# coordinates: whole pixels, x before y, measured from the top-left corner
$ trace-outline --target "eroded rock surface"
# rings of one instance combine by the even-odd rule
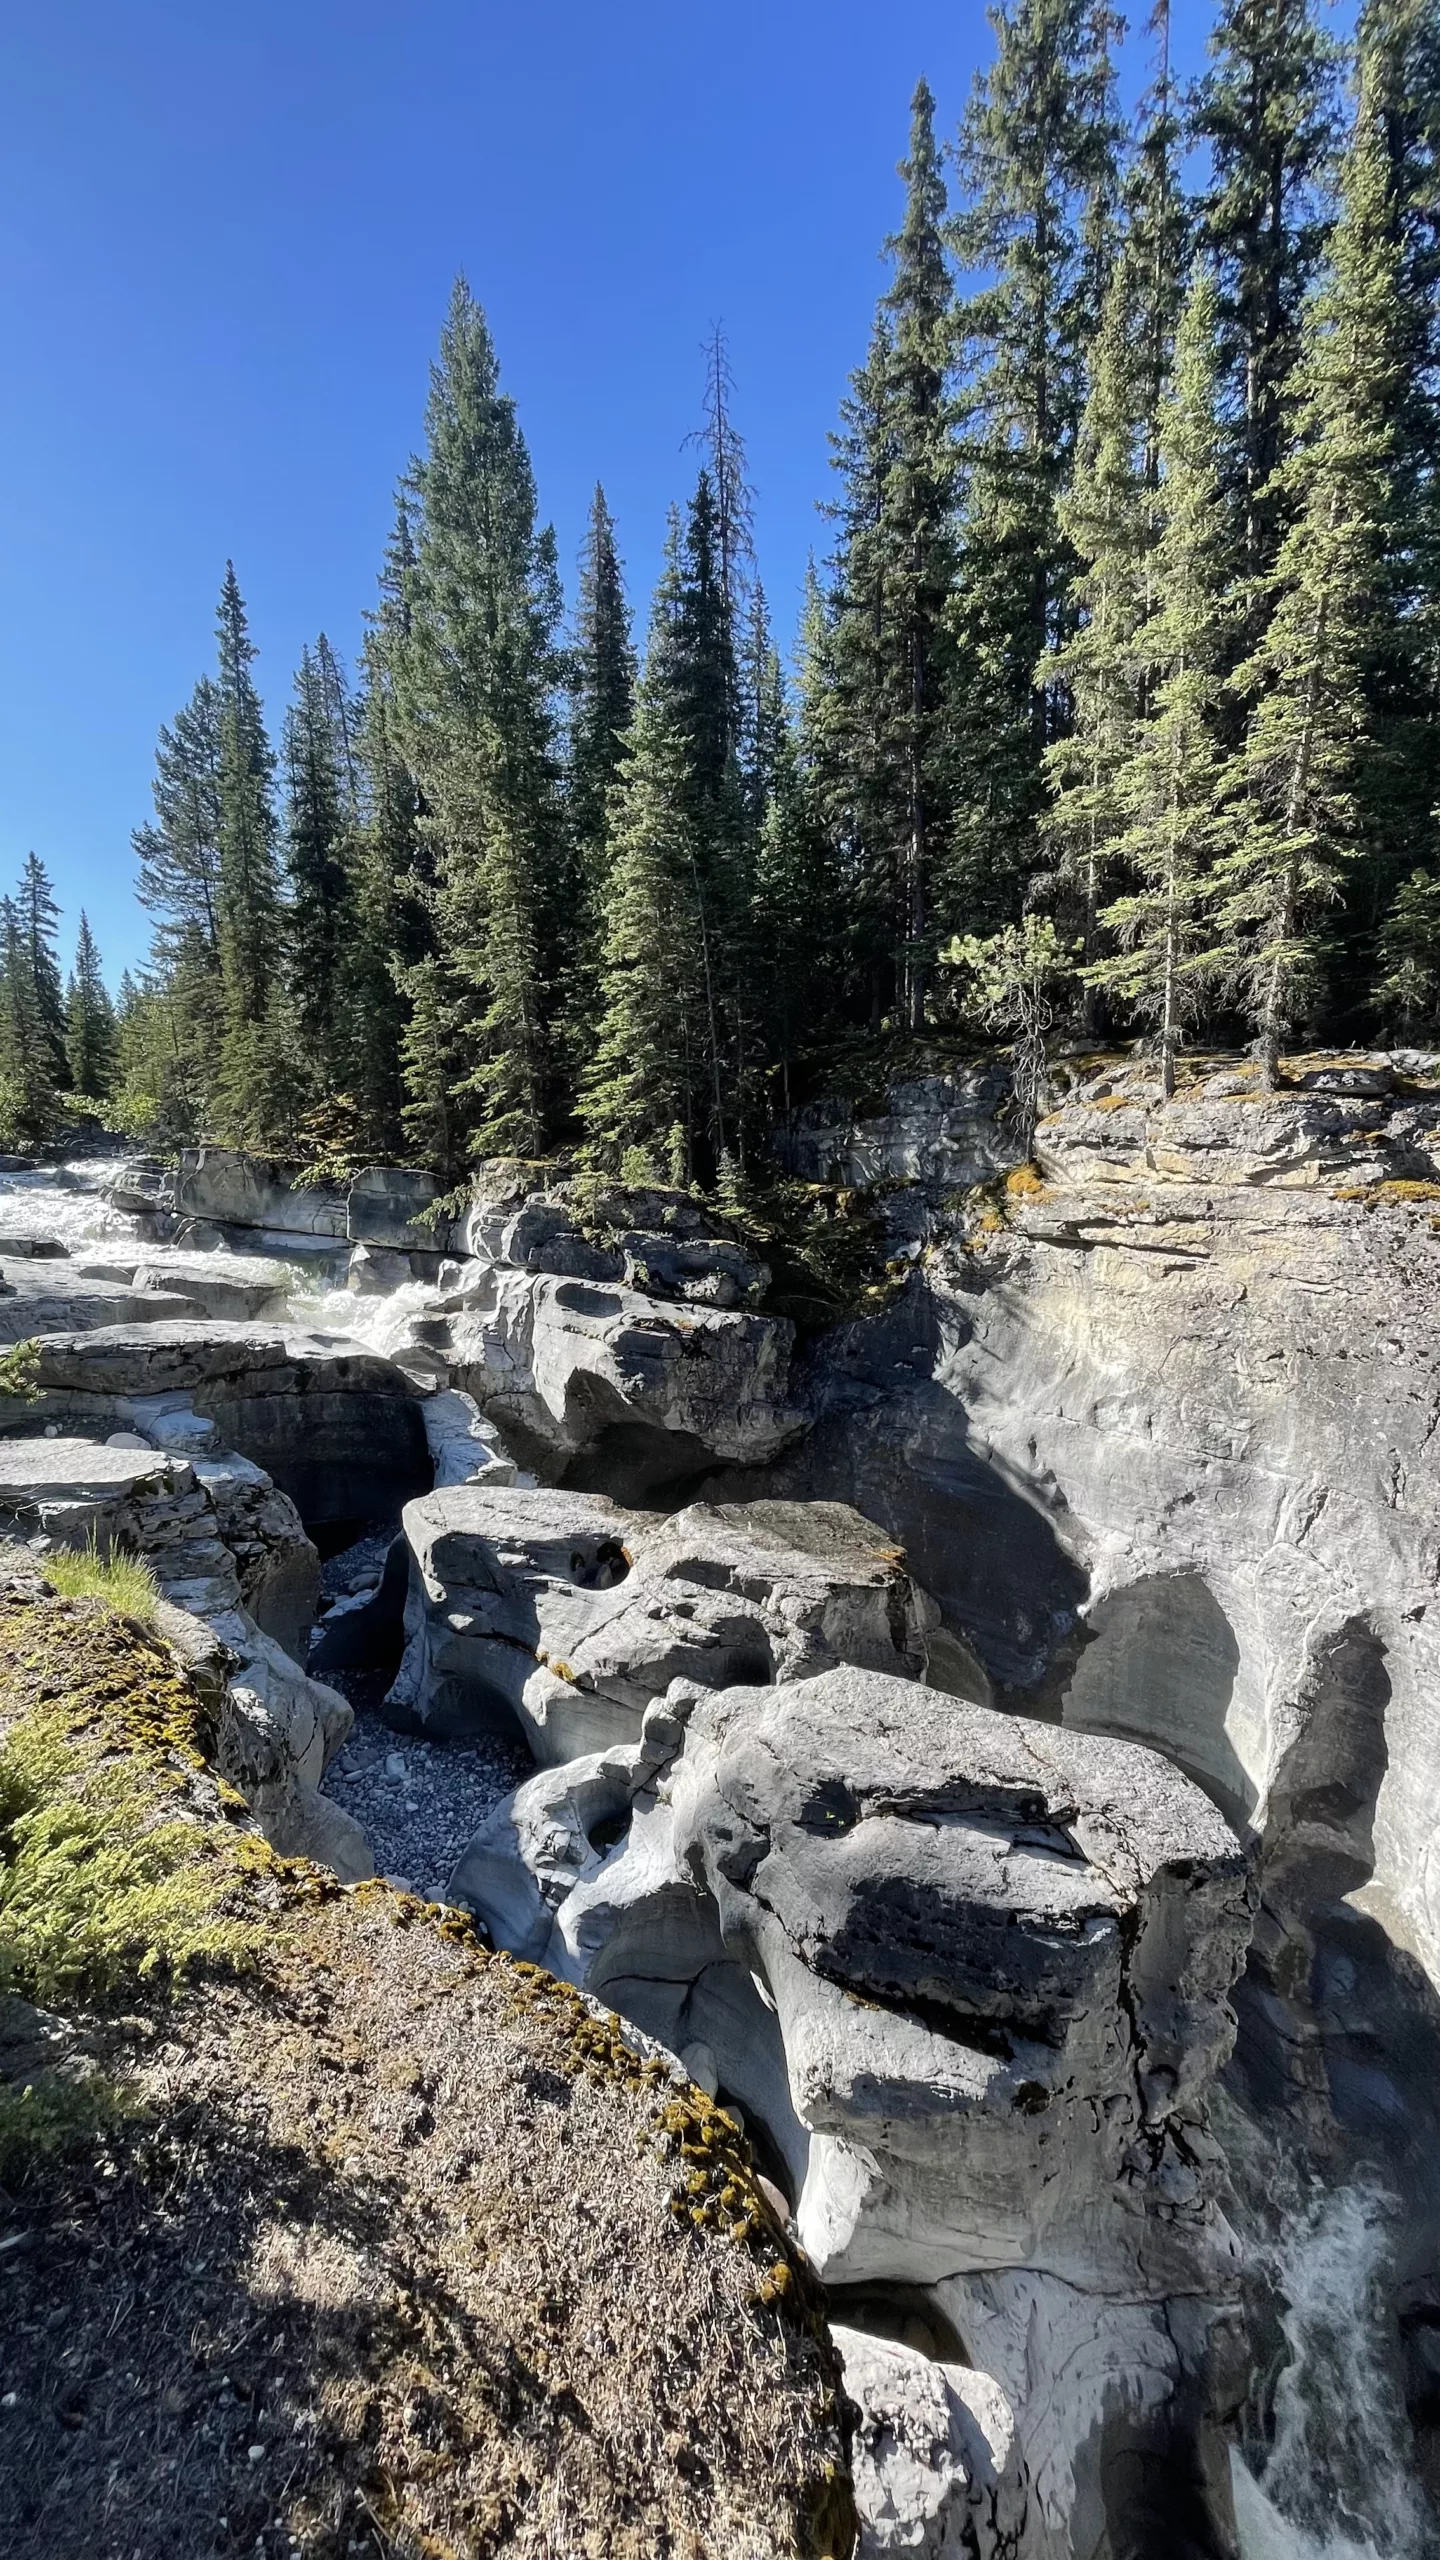
[[[518,1717],[539,1760],[552,1763],[637,1735],[646,1706],[681,1677],[705,1687],[808,1676],[848,1659],[921,1678],[938,1613],[910,1579],[901,1556],[855,1514],[838,1505],[691,1506],[672,1518],[628,1512],[598,1496],[558,1491],[491,1491],[485,1483],[435,1492],[407,1507],[404,1524],[414,1563],[406,1619],[407,1649],[391,1703],[437,1731],[510,1729]]]

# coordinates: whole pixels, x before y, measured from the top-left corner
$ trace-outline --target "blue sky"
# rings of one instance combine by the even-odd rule
[[[725,11],[621,0],[253,0],[229,10],[198,0],[16,0],[0,37],[0,882],[35,848],[53,872],[69,935],[84,903],[112,978],[143,953],[146,927],[131,898],[130,829],[147,816],[154,736],[210,661],[213,608],[226,557],[233,554],[261,653],[259,676],[276,735],[300,646],[321,628],[352,655],[391,513],[393,483],[418,438],[427,374],[453,274],[462,266],[489,313],[570,585],[594,479],[608,491],[640,619],[656,567],[666,507],[691,481],[704,335],[724,323],[758,498],[761,563],[779,627],[788,632],[827,477],[825,439],[884,281],[879,246],[896,216],[909,93],[923,69],[951,133],[989,34],[976,0],[736,0]],[[1181,0],[1180,53],[1198,62],[1208,13]]]

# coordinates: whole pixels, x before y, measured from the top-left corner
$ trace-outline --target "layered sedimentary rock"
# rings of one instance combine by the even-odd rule
[[[518,1719],[538,1758],[551,1764],[638,1735],[646,1707],[677,1678],[707,1687],[808,1676],[850,1659],[921,1678],[938,1612],[907,1575],[903,1558],[855,1514],[835,1505],[692,1506],[671,1518],[627,1512],[598,1496],[556,1491],[493,1491],[483,1484],[435,1492],[406,1508],[405,1530],[413,1561],[406,1617],[407,1651],[390,1702],[422,1724],[440,1731],[510,1730]]]
[[[123,1423],[128,1410],[142,1419],[166,1401],[213,1423],[223,1445],[241,1450],[269,1473],[308,1519],[361,1518],[389,1510],[431,1482],[432,1466],[415,1384],[393,1362],[342,1337],[285,1328],[214,1321],[106,1328],[89,1334],[50,1334],[40,1344],[36,1417],[65,1427]]]

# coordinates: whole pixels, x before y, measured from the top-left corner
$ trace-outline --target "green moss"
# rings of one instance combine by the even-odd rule
[[[0,2181],[12,2182],[49,2160],[92,2147],[107,2130],[136,2113],[134,2099],[124,2086],[97,2072],[75,2079],[59,2071],[45,2071],[20,2087],[0,2085]]]

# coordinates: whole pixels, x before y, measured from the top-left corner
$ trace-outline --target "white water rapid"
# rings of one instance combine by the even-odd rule
[[[1433,2560],[1434,2549],[1411,2478],[1415,2456],[1408,2423],[1381,2351],[1396,2202],[1375,2186],[1356,2183],[1296,2208],[1272,2254],[1273,2277],[1287,2305],[1281,2320],[1291,2356],[1276,2386],[1274,2440],[1258,2476],[1238,2451],[1232,2453],[1232,2482],[1241,2560]]]

